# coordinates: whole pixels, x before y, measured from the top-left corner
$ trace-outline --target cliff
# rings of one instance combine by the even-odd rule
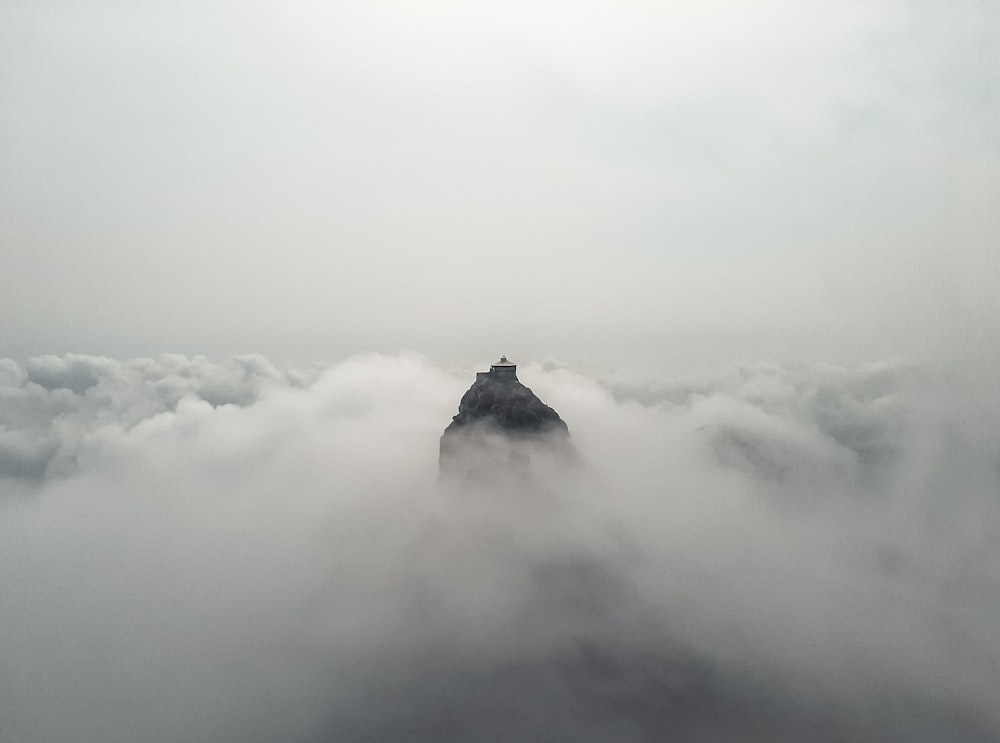
[[[568,426],[554,409],[544,403],[527,387],[518,380],[513,365],[506,369],[495,365],[490,372],[479,373],[475,382],[461,398],[458,413],[444,431],[440,443],[440,465],[443,473],[460,473],[493,477],[506,474],[525,475],[529,469],[532,456],[541,453],[554,455],[565,460],[571,456]]]
[[[513,376],[498,376],[488,373],[481,376],[463,396],[459,404],[459,411],[445,430],[445,435],[459,433],[465,428],[477,425],[491,426],[509,436],[539,436],[551,433],[568,437],[568,427],[555,410],[541,401],[532,391]]]

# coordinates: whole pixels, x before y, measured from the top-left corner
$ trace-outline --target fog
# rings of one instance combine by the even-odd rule
[[[0,739],[3,743],[437,741],[994,741],[1000,738],[999,400],[996,388],[1000,223],[1000,4],[875,0],[861,4],[519,0],[397,0],[0,1],[0,638]],[[438,476],[439,438],[476,374],[501,352],[519,362],[519,377],[569,424],[573,456],[553,463],[540,450],[518,451],[516,476],[471,483]]]
[[[849,366],[747,361],[694,377],[642,376],[620,369],[585,373],[557,360],[521,364],[518,376],[567,421],[580,462],[566,467],[538,467],[520,485],[456,482],[438,478],[437,442],[476,368],[442,367],[417,354],[365,355],[306,369],[278,368],[259,355],[213,360],[172,355],[126,360],[76,355],[0,363],[0,634],[0,727],[3,739],[21,742],[439,740],[841,740],[990,741],[1000,736],[1000,584],[997,395],[925,364],[891,358]]]

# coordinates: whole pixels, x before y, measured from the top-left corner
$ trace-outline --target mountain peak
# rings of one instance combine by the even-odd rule
[[[444,431],[440,444],[440,465],[443,472],[498,471],[512,468],[523,470],[532,452],[540,447],[569,451],[568,427],[555,410],[547,405],[516,377],[516,364],[503,356],[486,372],[478,372],[476,380],[460,400],[458,413]]]

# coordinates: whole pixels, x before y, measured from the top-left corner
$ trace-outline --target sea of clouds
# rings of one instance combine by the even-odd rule
[[[544,468],[519,485],[441,481],[437,444],[475,370],[442,368],[416,354],[357,356],[324,368],[279,369],[258,355],[212,361],[173,355],[124,361],[80,355],[0,361],[0,732],[0,740],[22,743],[396,741],[996,741],[1000,735],[1000,421],[995,392],[926,365],[895,359],[855,365],[747,362],[695,377],[584,373],[554,361],[521,366],[518,376],[568,421],[579,464]]]

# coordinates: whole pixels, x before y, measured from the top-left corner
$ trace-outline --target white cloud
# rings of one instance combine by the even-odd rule
[[[577,469],[544,473],[518,493],[438,482],[437,442],[472,374],[442,371],[422,357],[365,355],[312,373],[276,369],[260,356],[215,362],[175,356],[125,361],[79,356],[4,362],[0,403],[3,501],[0,505],[0,633],[0,692],[4,735],[20,741],[152,740],[527,739],[543,730],[555,740],[754,739],[885,739],[985,741],[996,735],[998,530],[996,419],[977,415],[997,401],[914,365],[895,360],[852,367],[753,363],[689,380],[584,375],[562,364],[522,364],[520,377],[565,417],[583,464]]]

